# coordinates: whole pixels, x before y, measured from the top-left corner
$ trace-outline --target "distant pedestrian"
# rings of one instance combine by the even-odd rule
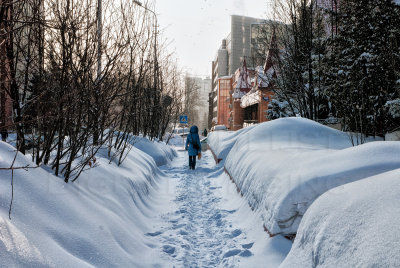
[[[187,136],[185,149],[188,150],[189,160],[189,168],[194,170],[196,165],[196,157],[201,151],[201,145],[198,132],[198,127],[194,125],[190,128],[190,132],[188,136]]]
[[[3,128],[1,131],[1,138],[3,142],[6,142],[7,136],[8,138],[8,133],[7,129]]]
[[[206,137],[208,133],[206,127],[203,132],[203,135]]]

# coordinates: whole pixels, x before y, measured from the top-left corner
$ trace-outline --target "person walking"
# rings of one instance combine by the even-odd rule
[[[190,128],[190,132],[187,137],[186,142],[185,148],[188,152],[189,158],[189,168],[194,170],[196,165],[196,157],[201,150],[201,146],[198,132],[198,128],[195,124]]]

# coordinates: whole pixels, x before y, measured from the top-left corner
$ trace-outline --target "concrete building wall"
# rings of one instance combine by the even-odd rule
[[[208,128],[209,112],[209,94],[211,90],[211,79],[209,78],[191,77],[187,76],[188,81],[192,81],[193,85],[196,90],[196,99],[193,99],[193,102],[197,102],[195,104],[194,113],[191,114],[190,122],[198,126],[200,131],[202,131],[206,128]]]
[[[218,52],[218,62],[217,60],[218,65],[217,72],[219,77],[220,77],[228,75],[229,71],[229,57],[227,49],[219,49]]]
[[[234,74],[236,70],[241,66],[243,57],[251,57],[251,25],[257,23],[264,23],[266,20],[262,19],[235,15],[231,15],[231,31],[230,50],[231,50],[229,62],[229,74]]]
[[[198,124],[199,130],[202,131],[206,128],[208,128],[208,124],[209,104],[209,93],[211,90],[211,80],[210,78],[206,78],[204,79],[200,79],[199,82],[199,102],[200,104],[198,112],[199,123]]]

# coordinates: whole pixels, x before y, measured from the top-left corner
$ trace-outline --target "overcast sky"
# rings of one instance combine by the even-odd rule
[[[169,49],[175,51],[180,67],[192,75],[205,76],[211,76],[211,63],[222,41],[230,32],[230,15],[241,15],[259,18],[266,18],[270,0],[156,0],[156,7],[160,28],[164,30],[163,35],[169,39]]]

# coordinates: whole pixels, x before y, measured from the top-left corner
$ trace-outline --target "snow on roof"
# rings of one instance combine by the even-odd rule
[[[280,267],[315,267],[319,266],[328,267],[398,267],[400,263],[399,245],[400,237],[399,223],[400,219],[400,168],[382,174],[335,188],[325,193],[313,203],[304,216],[290,253]]]
[[[241,107],[244,108],[256,104],[260,102],[260,94],[254,86],[249,92],[245,94],[244,92],[236,91],[235,90],[234,97],[235,98],[241,98]],[[274,73],[274,69],[272,67],[266,72],[268,73],[264,73],[264,70],[262,66],[258,66],[257,68],[256,66],[256,72],[257,76],[252,77],[250,81],[255,84],[259,87],[264,88],[268,87]]]
[[[264,71],[263,67],[259,66],[258,72],[258,76],[257,83],[258,87],[260,87],[265,88],[269,86],[275,72],[275,69],[272,67],[269,68],[265,74]]]
[[[251,88],[251,85],[252,79],[249,75],[247,78],[247,82],[242,80],[243,79],[238,79],[237,83],[235,88],[238,89],[246,89]]]
[[[232,98],[237,99],[239,99],[243,97],[246,93],[246,92],[239,89],[240,88],[235,88],[233,94],[232,93]]]
[[[245,108],[252,105],[256,104],[260,102],[260,95],[259,91],[253,89],[253,90],[250,91],[241,98],[241,101],[240,106],[243,108]]]
[[[400,159],[398,155],[400,144],[395,142],[374,142],[354,147],[352,146],[347,133],[335,130],[310,120],[302,118],[283,118],[257,125],[249,131],[234,137],[234,144],[226,158],[225,167],[233,178],[250,205],[261,214],[266,228],[273,234],[291,234],[296,233],[302,217],[307,209],[315,199],[328,190],[337,186],[394,169],[400,168]]]

